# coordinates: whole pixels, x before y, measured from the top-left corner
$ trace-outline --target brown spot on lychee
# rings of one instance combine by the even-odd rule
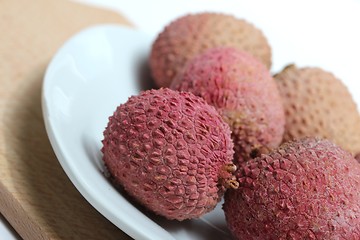
[[[360,153],[359,153],[355,155],[355,159],[360,163]]]

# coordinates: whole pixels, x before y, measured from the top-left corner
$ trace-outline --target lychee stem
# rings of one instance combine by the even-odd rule
[[[225,188],[229,188],[236,189],[239,187],[239,184],[236,178],[233,174],[236,170],[237,168],[235,164],[231,163],[221,166],[223,167],[220,169],[219,178]]]
[[[232,179],[225,182],[225,187],[229,189],[229,188],[234,189],[238,189],[239,185],[239,183],[236,179]]]
[[[296,65],[293,63],[291,63],[287,65],[283,68],[282,72],[288,71],[294,69],[296,69]],[[274,74],[273,77],[276,77],[280,74],[278,73],[276,74]]]
[[[229,173],[234,173],[237,169],[236,165],[232,163],[228,163],[230,164],[226,164],[223,166],[223,170],[224,170]]]

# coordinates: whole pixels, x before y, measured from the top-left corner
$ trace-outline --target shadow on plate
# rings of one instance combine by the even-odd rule
[[[139,64],[138,62],[136,70],[136,74],[138,81],[138,87],[141,91],[146,90],[152,89],[156,89],[157,87],[151,75],[151,72],[148,60],[148,56],[145,56],[139,59]]]

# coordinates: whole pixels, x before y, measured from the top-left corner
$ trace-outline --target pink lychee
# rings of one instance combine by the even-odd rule
[[[223,169],[232,163],[233,151],[233,146],[228,125],[224,122],[216,110],[202,99],[190,93],[174,91],[169,89],[147,90],[136,96],[130,97],[126,103],[120,105],[109,119],[108,124],[104,132],[103,149],[103,159],[113,181],[124,188],[126,192],[143,205],[150,210],[169,219],[181,220],[199,217],[212,210],[221,198],[225,190],[225,186],[219,176],[223,175]]]
[[[360,239],[360,166],[352,155],[328,140],[321,140],[309,138],[283,144],[280,148],[268,154],[264,154],[243,164],[237,171],[235,175],[239,183],[239,189],[226,191],[225,200],[223,207],[228,225],[236,239],[259,240],[288,239],[298,240],[305,239],[332,239],[355,240]]]
[[[223,118],[230,126],[235,147],[236,156],[240,156],[239,160],[243,161],[251,157],[252,153],[276,147],[281,143],[284,130],[285,120],[283,107],[277,86],[268,69],[258,60],[246,52],[233,48],[226,48],[222,47],[208,50],[189,61],[183,70],[177,76],[171,85],[172,89],[190,92],[205,99],[209,104],[214,106],[219,111]]]

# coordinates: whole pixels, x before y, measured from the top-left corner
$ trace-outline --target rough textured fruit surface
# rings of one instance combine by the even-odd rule
[[[277,150],[244,163],[235,174],[240,184],[238,190],[230,190],[226,192],[223,207],[228,225],[233,234],[237,239],[258,240],[264,240],[291,239],[295,240],[310,239],[322,239],[355,240],[360,239],[360,166],[352,155],[328,140],[308,139],[285,143]]]
[[[189,59],[211,48],[222,46],[232,47],[247,51],[264,63],[269,69],[271,65],[271,50],[266,38],[261,31],[251,24],[243,20],[234,17],[230,15],[214,13],[197,13],[183,16],[170,23],[158,36],[153,44],[150,59],[150,66],[153,77],[156,83],[160,87],[168,87],[173,79]]]
[[[281,72],[275,76],[276,81],[283,100],[286,117],[286,124],[285,128],[284,141],[304,137],[319,137],[329,139],[353,154],[360,152],[360,117],[355,103],[351,95],[345,85],[338,79],[334,75],[319,68],[298,68],[294,65],[290,65]]]
[[[219,172],[222,166],[232,162],[233,150],[229,127],[213,107],[207,104],[204,100],[189,93],[174,91],[169,89],[147,90],[136,96],[130,97],[126,103],[120,105],[111,117],[104,133],[103,147],[102,149],[104,162],[110,173],[112,180],[123,187],[134,198],[143,205],[154,212],[167,218],[181,220],[198,217],[212,210],[221,198],[224,192],[225,188],[219,184]]]
[[[184,91],[188,91],[205,99],[209,104],[214,106],[219,111],[223,118],[230,126],[236,154],[236,159],[243,161],[250,157],[252,153],[264,147],[269,148],[277,147],[281,143],[284,130],[285,119],[284,112],[280,96],[275,82],[268,70],[262,63],[246,52],[232,48],[226,48],[222,47],[208,50],[189,61],[189,62],[183,70],[173,81],[171,88]]]

